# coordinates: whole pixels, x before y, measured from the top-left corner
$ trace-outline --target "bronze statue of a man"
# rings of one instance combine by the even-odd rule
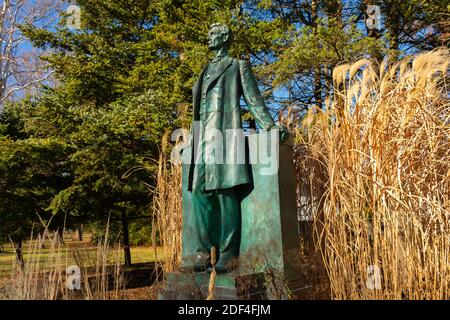
[[[216,23],[211,26],[208,36],[208,45],[215,55],[214,59],[205,67],[193,88],[193,117],[194,123],[200,124],[201,130],[194,130],[193,140],[200,143],[191,143],[192,151],[192,160],[189,171],[189,182],[188,189],[191,193],[193,224],[189,226],[189,231],[182,240],[190,242],[189,246],[195,253],[192,260],[183,255],[181,271],[191,269],[198,271],[211,267],[210,258],[210,251],[213,246],[218,250],[218,260],[215,266],[217,272],[225,272],[229,269],[230,263],[239,255],[240,233],[240,205],[236,187],[240,185],[251,183],[248,164],[242,163],[227,163],[223,161],[207,162],[204,157],[209,153],[205,150],[214,133],[233,130],[242,131],[240,100],[244,98],[253,117],[262,130],[280,129],[282,141],[287,137],[287,133],[283,127],[276,126],[266,107],[248,62],[239,60],[229,57],[228,50],[231,40],[231,31],[226,25]],[[234,145],[233,142],[220,144],[224,158],[229,158],[241,149]]]

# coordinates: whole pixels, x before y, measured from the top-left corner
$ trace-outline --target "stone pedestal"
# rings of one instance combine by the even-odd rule
[[[217,275],[216,282],[216,299],[283,299],[300,296],[305,283],[300,279],[298,267],[299,258],[298,225],[296,201],[296,182],[292,146],[283,143],[277,144],[272,148],[264,142],[262,135],[254,134],[247,137],[247,160],[249,164],[253,184],[236,187],[241,197],[241,238],[239,262],[239,267],[235,272]],[[209,283],[210,273],[177,273],[166,274],[166,286],[159,298],[164,299],[200,299],[205,298]],[[189,230],[192,226],[191,219],[193,214],[190,201],[190,193],[187,189],[188,166],[184,166],[183,171],[183,238],[189,239]],[[187,256],[192,255],[188,240],[183,242],[183,255]]]
[[[233,272],[224,274],[217,274],[215,279],[214,294],[216,300],[262,300],[267,299],[267,291],[266,291],[264,274],[242,274],[238,272]],[[157,296],[161,300],[205,300],[208,295],[208,290],[211,279],[211,273],[204,272],[190,273],[173,272],[166,276],[164,290]]]
[[[259,135],[250,135],[248,139],[252,178],[253,184],[246,188],[241,204],[242,218],[242,231],[240,251],[241,270],[252,270],[256,272],[266,272],[267,287],[272,286],[268,291],[269,298],[286,298],[290,296],[294,297],[299,295],[304,286],[304,282],[299,275],[299,253],[298,222],[296,199],[296,186],[295,169],[293,159],[293,150],[291,145],[282,143],[273,148],[266,148]],[[265,164],[260,158],[262,154],[276,151],[276,157],[268,157],[273,160]],[[273,159],[277,160],[275,174]]]

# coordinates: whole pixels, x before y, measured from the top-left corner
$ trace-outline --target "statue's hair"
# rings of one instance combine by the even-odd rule
[[[231,30],[226,24],[222,23],[213,23],[210,27],[210,29],[215,28],[219,28],[220,31],[222,35],[226,35],[228,36],[228,40],[226,41],[226,45],[229,46],[231,45],[233,35]]]

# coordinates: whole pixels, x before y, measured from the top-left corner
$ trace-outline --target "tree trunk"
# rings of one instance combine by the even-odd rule
[[[82,224],[78,224],[77,229],[78,237],[78,239],[81,243],[83,240],[83,231]]]
[[[250,119],[249,122],[249,129],[256,130],[257,128],[256,121],[254,119]]]
[[[314,77],[314,98],[316,105],[320,108],[322,108],[322,83],[321,66],[320,64],[315,67],[313,71]],[[312,16],[314,32],[314,35],[317,36],[318,20],[318,14],[317,1],[313,0],[311,3]],[[318,43],[319,49],[321,48],[319,41]]]
[[[58,239],[60,243],[60,244],[64,244],[64,230],[62,228],[58,228]]]
[[[379,64],[381,63],[383,59],[383,55],[381,46],[379,41],[381,37],[381,33],[378,29],[373,27],[369,27],[366,22],[366,24],[366,28],[368,37],[374,39],[377,43],[370,53],[374,60]],[[364,13],[364,17],[365,21],[369,18],[368,14],[367,9],[370,5],[376,5],[378,1],[372,0],[364,0],[363,5],[364,7],[362,8]],[[374,17],[378,19],[382,17]]]
[[[21,268],[19,269],[23,270],[24,268],[23,249],[23,244],[22,239],[19,239],[16,243],[15,248],[15,252],[17,265]]]
[[[321,70],[319,66],[314,72],[314,97],[316,104],[319,108],[322,108],[323,101],[322,100],[322,79]]]
[[[45,249],[45,231],[41,236],[40,234],[39,250],[41,250]]]
[[[128,217],[126,211],[126,209],[122,209],[121,213],[121,217],[123,236],[123,245],[124,251],[125,265],[126,267],[130,267],[132,263],[131,256],[130,246],[129,237],[129,222]]]
[[[383,1],[385,8],[385,18],[386,22],[385,24],[388,31],[389,37],[389,63],[390,65],[396,62],[398,57],[399,41],[400,32],[401,28],[401,23],[400,18],[401,12],[397,8],[396,3],[392,3],[391,1]]]

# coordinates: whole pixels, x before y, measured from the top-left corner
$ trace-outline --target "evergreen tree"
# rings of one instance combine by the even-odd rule
[[[169,85],[170,65],[165,70],[154,66],[162,63],[165,59],[152,32],[156,19],[154,5],[147,1],[136,1],[131,4],[127,1],[79,1],[83,14],[83,29],[72,33],[62,24],[54,31],[45,30],[24,26],[23,31],[37,47],[52,47],[53,53],[45,58],[55,71],[60,84],[55,88],[49,89],[33,108],[27,121],[35,123],[29,131],[31,136],[59,138],[69,142],[74,148],[72,153],[67,156],[69,176],[73,177],[71,184],[57,193],[48,208],[56,216],[67,216],[77,223],[93,221],[117,223],[122,226],[121,234],[125,252],[125,265],[131,265],[129,234],[130,221],[149,216],[148,206],[151,200],[148,187],[154,185],[154,166],[152,160],[158,158],[158,147],[162,133],[170,128],[175,118],[175,98],[168,89]],[[145,81],[140,77],[145,74]]]

